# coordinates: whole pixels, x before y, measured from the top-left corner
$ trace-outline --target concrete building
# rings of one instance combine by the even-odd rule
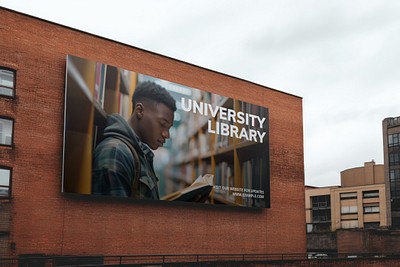
[[[343,229],[386,229],[388,225],[386,210],[386,193],[384,181],[384,166],[371,161],[363,164],[365,166],[348,169],[341,172],[341,186],[324,187],[320,188],[310,187],[306,188],[305,197],[308,250],[316,252],[323,251],[337,252],[341,245],[337,240],[336,231]]]
[[[373,162],[366,162],[363,167],[358,167],[341,171],[341,186],[317,188],[310,187],[306,188],[306,214],[307,232],[334,231],[338,229],[361,228],[372,228],[387,227],[388,225],[386,214],[386,195],[384,183],[384,166],[381,164],[376,164]]]
[[[0,76],[0,120],[3,124],[0,148],[0,188],[4,190],[2,194],[0,233],[0,255],[5,256],[17,256],[30,254],[51,255],[96,255],[100,257],[112,255],[161,254],[306,253],[306,242],[304,204],[304,177],[302,99],[280,91],[117,42],[6,9],[0,7]],[[124,199],[96,198],[86,195],[68,194],[62,191],[62,169],[66,59],[68,54],[139,72],[154,77],[262,106],[269,109],[269,176],[270,208],[257,208],[227,207],[222,204],[213,206],[198,205],[194,206],[189,203],[165,203]],[[236,149],[251,153],[251,148],[242,146]],[[234,169],[235,173],[241,171],[240,166]],[[227,154],[219,154],[220,159]]]
[[[387,195],[387,203],[389,203],[388,208],[388,218],[389,224],[395,229],[400,229],[400,117],[394,117],[392,118],[385,118],[383,121],[383,138],[384,150],[385,182],[388,194]]]

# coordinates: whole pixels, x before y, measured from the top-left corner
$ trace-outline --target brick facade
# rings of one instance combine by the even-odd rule
[[[357,229],[353,230],[337,230],[338,253],[366,253],[389,254],[395,254],[399,253],[400,249],[400,231],[380,230],[360,230]]]
[[[14,99],[0,97],[0,115],[14,119],[14,138],[12,147],[0,147],[0,166],[12,167],[12,217],[9,240],[13,255],[36,253],[52,255],[81,255],[221,253],[302,253],[306,251],[305,217],[304,212],[304,181],[302,119],[302,102],[301,98],[156,54],[8,10],[0,7],[0,66],[16,69],[16,95]],[[270,144],[271,208],[261,210],[164,203],[134,202],[126,200],[95,200],[89,197],[61,194],[62,151],[64,104],[65,63],[68,54],[87,58],[222,95],[242,100],[269,108]]]

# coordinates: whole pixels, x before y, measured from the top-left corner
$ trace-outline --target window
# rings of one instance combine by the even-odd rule
[[[340,199],[357,199],[357,192],[351,192],[347,193],[341,193],[340,195]]]
[[[6,198],[10,197],[10,189],[11,173],[11,169],[6,167],[0,167],[0,198]]]
[[[0,95],[12,97],[14,96],[15,84],[15,71],[2,67],[0,67]]]
[[[394,152],[396,153],[389,153],[389,162],[390,166],[396,165],[400,165],[400,153],[398,152]]]
[[[342,206],[341,209],[341,214],[353,214],[358,212],[357,206]]]
[[[324,222],[330,222],[331,220],[331,210],[329,209],[321,209],[319,210],[312,210],[312,217],[313,223]]]
[[[331,231],[331,223],[319,223],[315,224],[307,224],[307,233],[314,233],[323,232],[327,232]]]
[[[392,169],[392,171],[391,169],[389,173],[390,179],[390,181],[393,182],[397,180],[400,180],[400,169]]]
[[[396,134],[392,134],[388,135],[388,145],[389,147],[398,146],[400,145],[400,133],[394,133]]]
[[[364,211],[364,213],[378,213],[380,212],[379,205],[378,203],[373,203],[375,204],[370,204],[366,205],[363,207]]]
[[[364,229],[378,229],[380,227],[380,223],[378,222],[364,222]]]
[[[390,183],[390,187],[391,197],[394,198],[400,198],[400,180],[394,180],[396,181],[391,181]]]
[[[358,220],[344,220],[340,223],[342,224],[342,228],[348,229],[353,228],[358,228]]]
[[[12,145],[13,127],[13,120],[10,119],[0,118],[0,145],[6,145],[10,146]]]
[[[312,207],[314,209],[323,209],[330,208],[330,195],[323,195],[319,196],[315,196],[311,197]]]
[[[370,191],[364,191],[363,194],[363,198],[378,198],[379,196],[379,190],[372,190]]]

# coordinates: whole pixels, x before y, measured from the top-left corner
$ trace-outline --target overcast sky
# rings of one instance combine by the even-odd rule
[[[0,0],[1,6],[138,47],[150,51],[297,95],[303,98],[305,169],[306,184],[319,186],[340,184],[340,170],[360,166],[373,159],[378,163],[383,163],[383,153],[382,120],[387,117],[400,116],[400,1],[368,0],[301,0],[249,0],[116,0],[112,1],[96,0],[72,0],[64,1],[38,0],[32,1]]]

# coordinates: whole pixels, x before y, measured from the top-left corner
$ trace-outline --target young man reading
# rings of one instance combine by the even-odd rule
[[[151,151],[163,146],[164,142],[170,137],[169,130],[172,126],[176,109],[176,102],[166,90],[166,89],[152,82],[145,82],[138,85],[132,97],[132,107],[133,111],[128,121],[116,114],[108,116],[107,123],[104,133],[104,138],[95,149],[93,157],[92,188],[92,194],[97,195],[106,195],[126,197],[132,197],[144,199],[159,199],[158,180],[153,167],[153,158],[155,154]]]

